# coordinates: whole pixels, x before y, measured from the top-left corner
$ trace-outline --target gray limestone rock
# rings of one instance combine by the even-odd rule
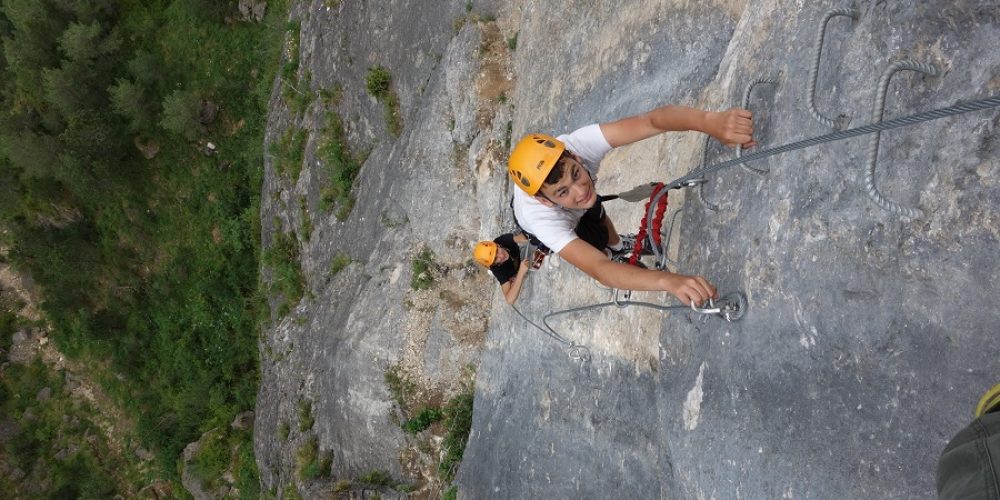
[[[254,411],[245,411],[238,414],[230,425],[232,429],[237,430],[244,430],[252,428],[253,424],[254,416]]]
[[[357,202],[345,221],[319,208],[326,175],[316,150],[327,110],[316,104],[301,116],[291,116],[276,82],[266,140],[276,142],[289,126],[309,130],[303,173],[295,180],[279,177],[268,157],[262,197],[262,240],[268,248],[278,231],[296,234],[309,293],[264,333],[261,345],[261,385],[254,423],[255,451],[264,488],[280,490],[295,479],[296,448],[311,434],[333,455],[332,478],[300,484],[299,492],[327,495],[335,483],[379,470],[429,496],[442,490],[433,465],[399,426],[401,411],[384,379],[390,366],[412,374],[417,401],[442,401],[460,390],[466,364],[476,366],[473,429],[455,482],[462,498],[916,498],[933,496],[935,459],[951,434],[967,423],[978,393],[993,383],[1000,367],[992,342],[1000,268],[995,258],[998,236],[998,114],[992,110],[882,133],[875,184],[891,199],[926,210],[925,219],[904,221],[875,207],[862,188],[869,137],[838,142],[773,157],[753,164],[771,173],[760,177],[735,167],[711,176],[703,194],[721,208],[709,212],[693,192],[671,192],[671,212],[681,211],[670,252],[683,273],[704,275],[724,292],[740,290],[749,298],[749,311],[739,323],[728,323],[687,312],[613,307],[561,317],[551,323],[564,340],[588,347],[589,361],[571,360],[566,347],[507,308],[492,277],[467,263],[472,243],[513,229],[504,161],[512,140],[529,131],[562,132],[670,103],[722,110],[740,101],[749,81],[775,75],[780,83],[754,93],[755,137],[762,149],[829,132],[806,110],[806,88],[819,18],[841,4],[762,1],[691,2],[497,2],[477,21],[466,17],[465,3],[345,2],[333,10],[317,0],[295,5],[292,17],[302,22],[301,67],[312,71],[314,89],[344,87],[337,111],[352,151],[370,151],[352,190]],[[821,59],[816,104],[825,114],[849,116],[854,127],[870,118],[876,80],[886,66],[903,58],[936,64],[943,74],[930,78],[900,72],[889,87],[887,119],[998,92],[1000,53],[989,50],[1000,36],[996,1],[959,2],[855,2],[859,18],[831,21]],[[683,132],[643,141],[608,155],[599,175],[602,194],[678,177],[701,163],[703,135]],[[612,300],[612,294],[566,263],[531,273],[517,308],[535,324],[552,311]],[[364,91],[365,72],[375,65],[391,70],[405,127],[398,139],[388,135],[379,103]],[[411,289],[412,261],[423,247],[434,252],[435,284],[428,290]],[[620,232],[633,232],[643,205],[617,201],[606,207]],[[297,416],[300,402],[310,401],[315,425],[299,432]],[[497,65],[487,55],[516,34],[516,49]],[[733,151],[710,141],[709,162],[731,159]],[[327,271],[334,255],[349,255],[352,263],[332,277]],[[664,306],[676,303],[664,293],[640,293],[635,298]],[[313,224],[310,239],[302,238],[303,211]]]
[[[238,9],[243,21],[254,22],[260,22],[263,18],[266,12],[267,2],[259,0],[240,0],[238,4]]]

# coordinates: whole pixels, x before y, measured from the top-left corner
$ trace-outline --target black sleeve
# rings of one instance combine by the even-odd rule
[[[517,264],[515,264],[513,260],[510,260],[498,266],[494,266],[490,268],[491,273],[492,273],[501,285],[510,281],[517,275]]]

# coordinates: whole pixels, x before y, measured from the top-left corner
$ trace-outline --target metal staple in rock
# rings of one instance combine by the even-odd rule
[[[875,173],[880,141],[880,131],[875,131],[871,137],[868,161],[864,174],[864,182],[865,190],[870,199],[883,209],[897,215],[914,219],[923,217],[923,211],[918,208],[908,208],[886,198],[878,189],[875,184]],[[873,110],[872,123],[881,122],[884,115],[885,99],[889,84],[892,77],[895,73],[905,70],[920,72],[933,77],[939,72],[933,65],[906,60],[901,60],[892,64],[885,70],[878,83]]]
[[[913,114],[887,121],[882,121],[863,126],[810,138],[769,149],[755,152],[742,157],[707,166],[702,166],[671,182],[651,196],[647,216],[648,227],[652,227],[652,219],[655,215],[660,197],[665,196],[669,190],[692,186],[693,181],[703,176],[729,167],[791,151],[826,143],[837,141],[956,115],[977,111],[1000,107],[1000,94],[989,97]],[[590,360],[590,353],[587,347],[568,340],[560,335],[548,324],[548,320],[555,316],[599,308],[614,306],[619,308],[632,305],[664,311],[683,308],[688,306],[663,306],[650,303],[627,300],[616,301],[596,304],[552,312],[543,317],[544,328],[527,318],[516,306],[512,306],[516,313],[530,324],[558,342],[566,346],[572,360],[585,362]],[[666,255],[667,248],[663,248],[661,255]]]
[[[976,100],[958,103],[945,107],[926,111],[850,129],[838,131],[790,143],[773,148],[754,152],[740,158],[736,158],[711,165],[700,167],[683,176],[676,179],[667,184],[668,189],[676,189],[684,186],[691,181],[713,172],[747,162],[817,145],[851,138],[869,134],[875,132],[899,128],[951,116],[1000,107],[1000,94]]]
[[[810,73],[810,78],[807,93],[807,99],[808,109],[813,118],[825,125],[836,130],[841,128],[837,121],[828,118],[824,116],[816,109],[815,100],[815,92],[817,84],[823,44],[826,30],[828,22],[834,17],[841,16],[849,17],[853,19],[857,19],[859,14],[857,10],[852,8],[839,8],[829,11],[822,20],[816,37],[814,57]]]
[[[742,109],[749,110],[751,94],[754,88],[761,84],[776,85],[778,80],[767,77],[763,77],[752,81],[746,88],[742,102]],[[745,164],[741,164],[741,167],[750,172],[760,175],[766,175],[769,171],[765,169],[758,169]],[[738,144],[736,146],[736,158],[742,158],[742,145]]]
[[[764,84],[777,84],[777,80],[770,77],[762,77],[754,80],[746,87],[741,104],[741,109],[749,109],[750,100],[753,89],[759,85]],[[719,208],[717,204],[710,202],[706,197],[704,191],[705,182],[698,186],[697,192],[699,199],[705,208],[713,212],[718,212]],[[710,136],[706,135],[703,151],[701,167],[707,165],[707,155]],[[741,167],[750,172],[759,175],[766,175],[768,170],[751,167],[741,163]],[[742,145],[736,145],[736,158],[742,157]]]

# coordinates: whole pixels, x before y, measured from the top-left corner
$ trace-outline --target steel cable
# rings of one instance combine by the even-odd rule
[[[698,168],[666,185],[670,189],[675,189],[683,186],[688,182],[713,172],[744,163],[776,155],[825,143],[847,139],[881,131],[899,128],[924,122],[971,112],[1000,107],[1000,94],[972,101],[958,103],[946,107],[917,113],[902,117],[805,139],[773,148],[754,152],[741,157]]]
[[[652,227],[652,221],[659,199],[670,190],[691,185],[691,181],[719,170],[751,161],[820,144],[837,141],[877,132],[904,127],[924,122],[971,112],[1000,107],[1000,95],[997,95],[914,114],[886,121],[881,121],[860,127],[835,132],[798,141],[715,164],[700,167],[669,183],[651,197],[647,219],[648,227]],[[511,306],[521,318],[554,340],[566,346],[572,360],[585,362],[590,360],[589,348],[568,340],[557,333],[547,322],[550,318],[564,314],[612,306],[621,307],[632,305],[664,311],[681,308],[688,306],[665,306],[644,302],[626,300],[600,303],[552,312],[543,317],[544,328],[526,317],[516,306]],[[657,258],[662,260],[668,250],[665,245],[661,252],[657,252]]]

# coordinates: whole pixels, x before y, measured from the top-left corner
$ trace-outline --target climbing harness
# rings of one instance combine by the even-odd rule
[[[664,185],[658,182],[654,187],[653,193],[646,205],[646,210],[652,216],[642,219],[639,230],[636,235],[636,241],[629,259],[629,265],[637,265],[644,248],[651,248],[659,263],[661,257],[661,248],[662,244],[661,237],[661,229],[662,219],[666,209],[668,200],[667,196],[658,197],[659,192],[664,191]],[[654,199],[658,199],[654,206]]]
[[[826,143],[872,134],[867,167],[865,173],[865,189],[869,197],[883,209],[905,217],[918,218],[924,213],[918,209],[904,207],[884,197],[875,186],[874,175],[881,132],[956,115],[1000,107],[1000,94],[883,121],[885,95],[892,75],[903,70],[915,71],[930,75],[937,75],[937,69],[930,65],[905,60],[894,63],[885,70],[877,86],[872,123],[851,129],[843,129],[850,119],[842,115],[836,120],[825,117],[815,107],[815,92],[827,23],[834,17],[843,16],[857,19],[859,15],[857,9],[832,9],[823,18],[816,38],[814,59],[806,98],[809,112],[817,121],[835,130],[830,133],[743,155],[742,149],[737,147],[736,158],[712,164],[707,161],[707,137],[701,164],[686,174],[670,182],[641,186],[628,192],[631,196],[629,201],[639,201],[634,195],[650,190],[645,217],[641,220],[635,246],[629,260],[629,264],[637,264],[644,248],[651,249],[656,259],[656,269],[665,270],[670,238],[679,211],[674,212],[665,242],[661,239],[662,219],[667,207],[668,190],[697,187],[699,198],[707,210],[718,211],[718,206],[706,200],[702,189],[707,180],[706,175],[738,165],[760,175],[768,174],[768,170],[749,167],[748,162]],[[570,357],[575,361],[589,361],[590,353],[588,347],[568,340],[553,329],[548,320],[563,315],[609,307],[637,306],[663,311],[689,309],[705,318],[713,316],[732,322],[743,318],[748,307],[747,297],[739,292],[732,292],[717,300],[710,299],[700,306],[694,304],[667,306],[631,300],[631,291],[624,291],[620,300],[618,290],[612,290],[612,301],[551,312],[543,317],[541,326],[530,320],[515,307],[515,311],[528,323],[567,347]],[[756,85],[777,83],[775,78],[759,78],[748,85],[744,94],[743,107],[747,109],[752,91]]]
[[[661,219],[663,214],[660,208],[660,199],[666,200],[667,191],[674,189],[696,187],[704,183],[706,175],[734,166],[784,153],[817,145],[908,126],[951,116],[1000,107],[1000,94],[967,102],[960,102],[946,107],[920,112],[902,117],[818,136],[755,152],[736,158],[710,165],[704,165],[654,190],[647,205],[645,221],[646,235],[641,240],[637,237],[637,247],[658,241],[656,237],[651,236],[649,229],[661,227],[653,223],[655,218]],[[614,301],[553,312],[543,317],[544,328],[530,320],[515,307],[515,311],[530,324],[555,340],[567,346],[570,357],[575,361],[586,361],[590,359],[589,348],[566,339],[549,326],[548,319],[559,315],[612,306],[621,307],[634,305],[664,311],[686,308],[690,306],[665,306],[616,298]],[[735,321],[742,318],[747,308],[746,297],[738,293],[730,294],[721,300],[700,308],[692,307],[694,312],[718,316],[729,321]],[[657,268],[662,268],[666,261],[666,245],[661,249],[655,243],[650,246],[657,258]],[[737,305],[732,307],[734,300]]]

